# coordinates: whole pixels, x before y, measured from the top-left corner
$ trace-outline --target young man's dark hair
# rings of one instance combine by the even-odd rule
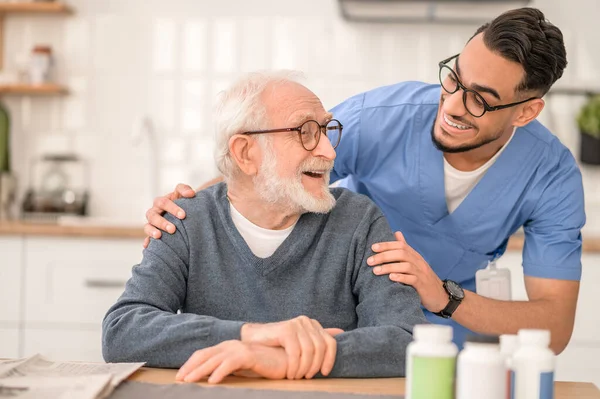
[[[483,25],[478,29],[473,37],[483,32],[485,45],[492,51],[499,53],[502,57],[521,64],[525,71],[525,77],[515,91],[530,91],[542,96],[548,92],[553,83],[561,77],[567,64],[566,53],[562,33],[557,27],[545,19],[544,15],[540,10],[533,8],[520,8],[503,13],[492,21]]]

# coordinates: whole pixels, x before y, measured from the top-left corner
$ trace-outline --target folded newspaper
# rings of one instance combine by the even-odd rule
[[[21,399],[40,398],[81,399],[100,399],[108,397],[119,384],[145,364],[143,363],[108,363],[56,362],[47,359],[38,354],[25,359],[5,361],[0,361],[0,398],[8,397]]]

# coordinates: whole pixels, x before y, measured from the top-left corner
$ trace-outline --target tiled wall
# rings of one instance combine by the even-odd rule
[[[71,17],[9,16],[6,21],[4,80],[13,79],[34,44],[50,44],[57,57],[56,73],[58,81],[67,84],[72,94],[63,98],[8,98],[3,100],[11,110],[13,143],[13,167],[20,177],[21,191],[26,186],[31,160],[37,154],[51,150],[72,150],[83,156],[90,165],[91,215],[139,222],[154,196],[171,190],[178,181],[198,185],[213,176],[211,111],[214,95],[242,72],[266,68],[291,68],[306,71],[309,85],[322,99],[326,107],[331,107],[351,95],[378,86],[404,80],[437,81],[437,61],[459,51],[477,26],[348,24],[339,15],[336,0],[219,0],[69,0],[76,12]],[[533,4],[541,8],[565,33],[571,63],[562,81],[565,85],[600,86],[600,53],[597,46],[600,36],[596,19],[600,12],[598,0],[571,0],[568,8],[559,6],[560,0],[539,0]],[[555,96],[541,116],[573,151],[577,153],[578,137],[573,117],[583,99]],[[600,168],[584,168],[587,203],[600,205]],[[150,118],[154,127],[155,143],[139,133],[142,118]]]

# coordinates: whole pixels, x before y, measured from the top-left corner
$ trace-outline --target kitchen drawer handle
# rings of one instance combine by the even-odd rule
[[[123,280],[117,280],[97,279],[85,279],[85,286],[89,288],[124,288],[127,282]]]

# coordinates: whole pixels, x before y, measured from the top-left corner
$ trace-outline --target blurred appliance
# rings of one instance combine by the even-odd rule
[[[522,7],[528,4],[531,0],[338,0],[342,16],[348,21],[359,22],[418,23],[470,24],[486,22],[508,10]]]
[[[89,168],[87,163],[74,154],[47,154],[33,160],[30,167],[29,187],[22,204],[22,218],[27,220],[44,221],[56,221],[60,216],[67,215],[86,216],[89,197],[88,191],[89,177]]]

